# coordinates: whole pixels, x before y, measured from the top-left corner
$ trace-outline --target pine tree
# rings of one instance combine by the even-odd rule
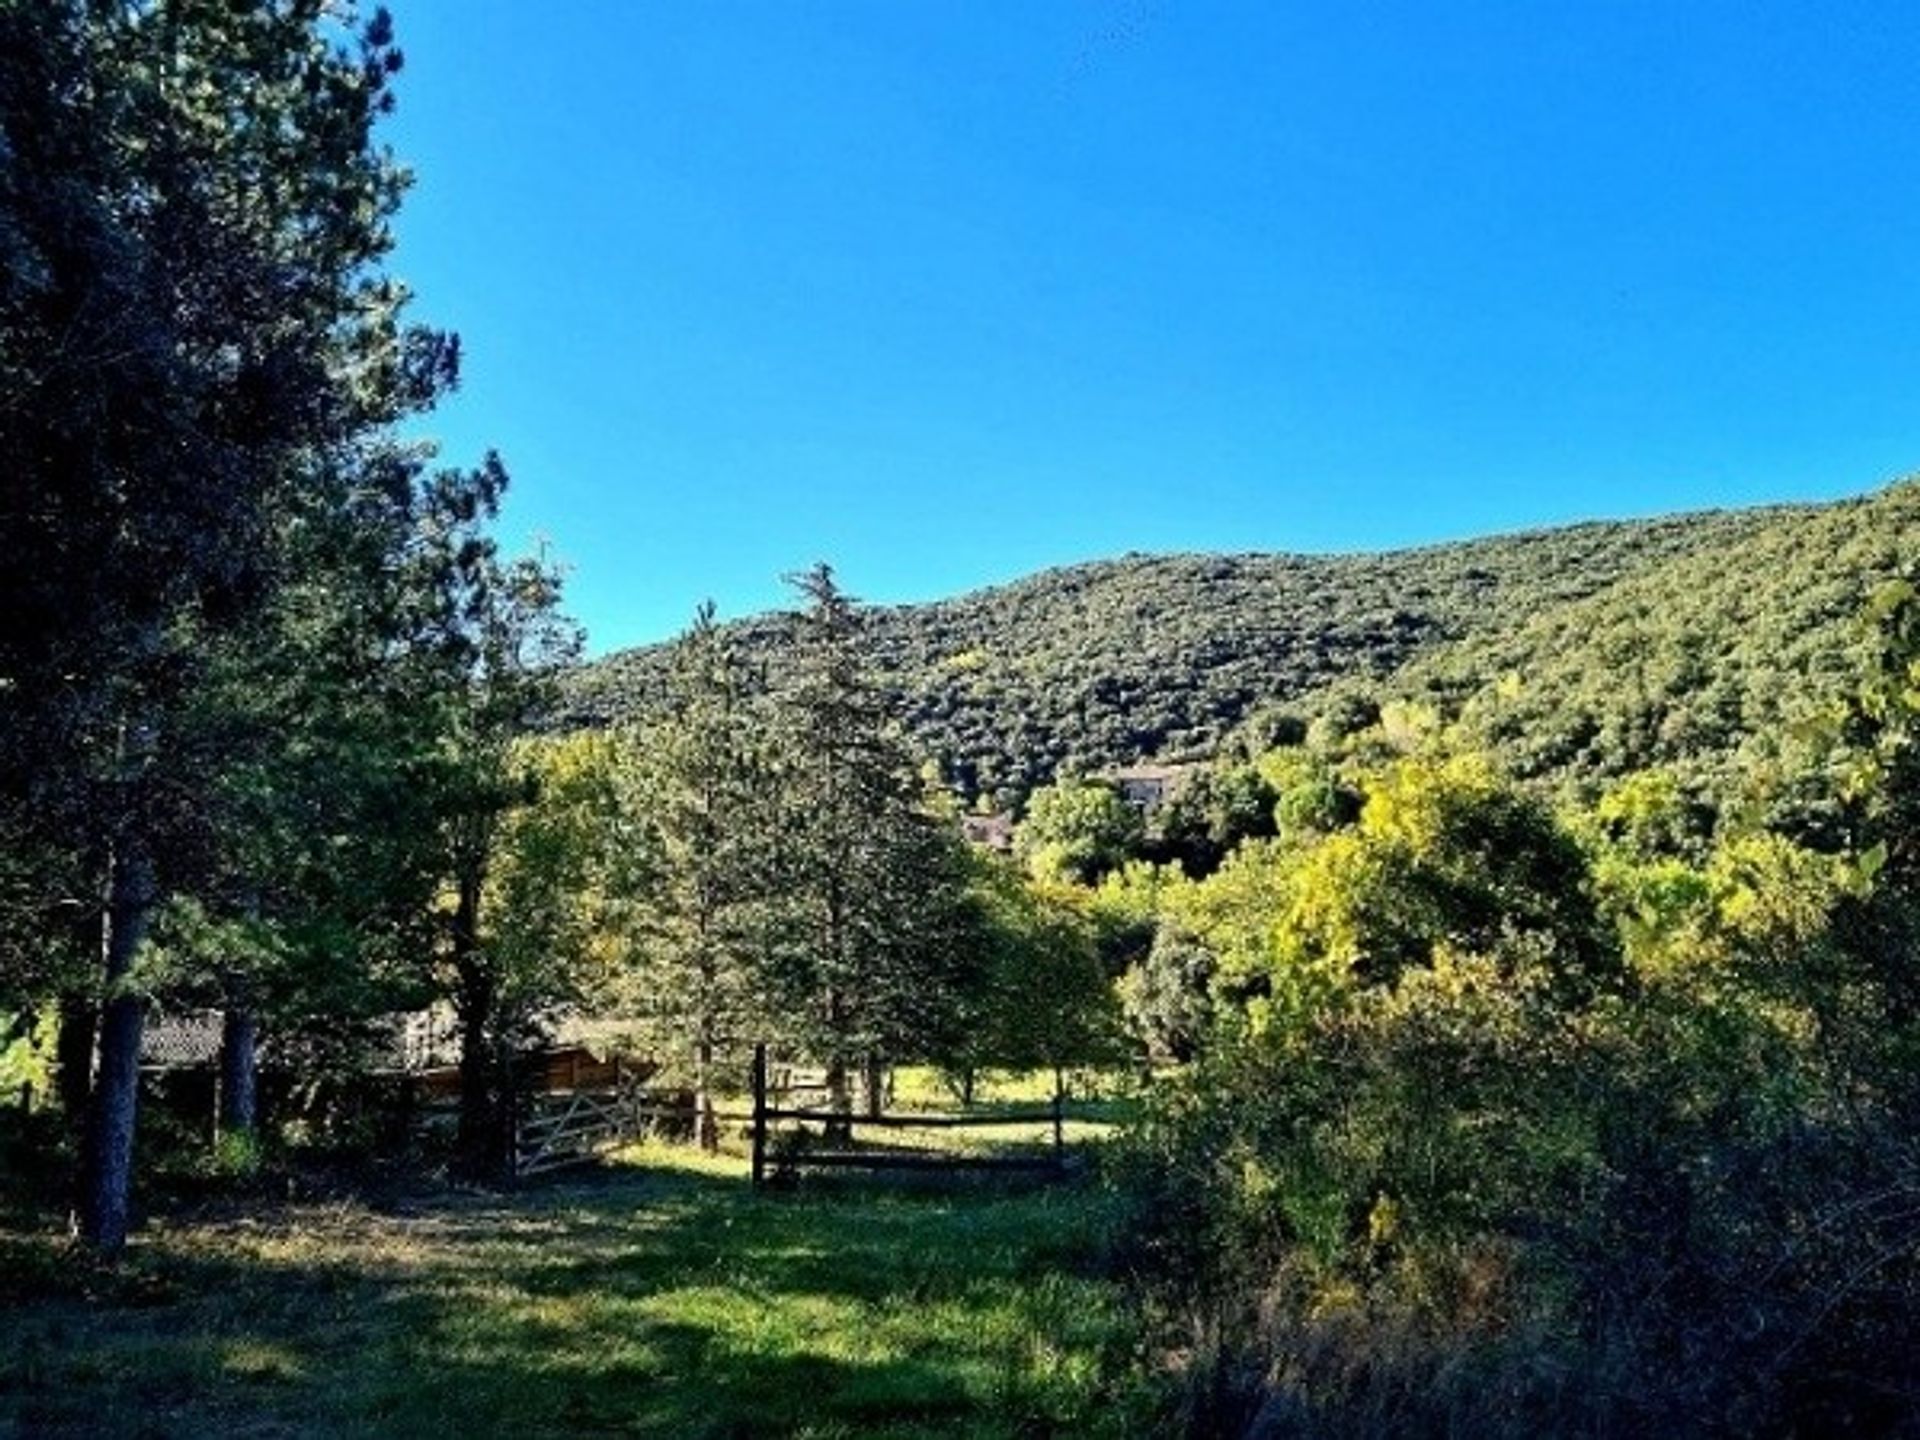
[[[964,870],[959,838],[928,811],[916,761],[864,666],[859,611],[824,564],[792,579],[806,607],[791,617],[792,684],[778,699],[782,742],[780,877],[791,942],[776,958],[771,979],[787,1000],[792,1038],[813,1050],[826,1065],[832,1109],[851,1110],[850,1069],[865,1062],[868,1106],[878,1110],[882,1061],[908,1059],[936,1048],[952,1022],[969,958],[953,941],[959,925]]]
[[[244,1137],[255,1128],[255,1049],[263,1028],[324,1041],[336,1052],[353,1033],[372,1034],[374,1017],[425,1002],[417,957],[434,944],[430,912],[441,880],[440,814],[435,810],[450,690],[465,687],[465,641],[457,634],[467,540],[490,513],[503,480],[497,464],[425,477],[420,458],[396,447],[358,469],[358,501],[349,507],[306,502],[277,517],[272,532],[279,581],[257,615],[214,647],[179,740],[212,781],[208,800],[211,852],[190,890],[193,901],[215,924],[206,937],[216,943],[188,979],[185,999],[223,1010],[221,1132]]]
[[[365,24],[321,0],[236,5],[224,0],[105,6],[76,0],[0,0],[0,453],[9,457],[0,510],[11,553],[0,586],[0,811],[24,853],[67,856],[101,876],[93,936],[102,1013],[81,1206],[82,1233],[101,1250],[115,1251],[125,1237],[144,999],[132,982],[133,962],[163,901],[206,881],[216,784],[191,738],[213,660],[285,582],[275,522],[300,513],[349,514],[409,468],[381,459],[386,427],[428,406],[454,379],[459,351],[453,337],[402,323],[406,291],[381,270],[406,174],[373,135],[401,62],[384,12]]]
[[[489,883],[503,824],[510,812],[535,800],[538,781],[516,753],[516,741],[553,703],[555,674],[580,651],[579,629],[559,611],[558,573],[538,557],[504,562],[478,527],[491,517],[497,488],[476,512],[459,508],[444,541],[448,557],[441,669],[428,686],[439,707],[438,748],[427,770],[431,811],[437,822],[438,870],[450,900],[439,912],[439,935],[434,951],[439,979],[459,1015],[461,1098],[458,1141],[463,1168],[478,1176],[495,1175],[505,1163],[513,1057],[528,1038],[529,1007],[514,1002],[513,969],[487,934]]]
[[[635,1007],[664,1043],[689,1053],[696,1100],[696,1135],[704,1149],[717,1148],[714,1088],[717,1067],[745,1040],[759,1014],[760,961],[765,952],[770,883],[772,770],[763,709],[708,605],[701,606],[690,629],[675,643],[660,719],[630,739],[627,802],[636,841],[630,869],[637,992]]]

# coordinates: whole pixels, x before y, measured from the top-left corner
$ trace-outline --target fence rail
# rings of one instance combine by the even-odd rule
[[[810,1167],[829,1168],[927,1170],[931,1171],[970,1170],[1058,1173],[1064,1168],[1064,1162],[1054,1155],[985,1155],[959,1156],[926,1152],[892,1151],[820,1151],[794,1157],[795,1163]]]
[[[1057,1089],[1048,1106],[980,1114],[859,1112],[774,1103],[765,1045],[755,1047],[751,1111],[717,1111],[713,1118],[724,1123],[745,1123],[751,1139],[751,1177],[756,1188],[765,1184],[770,1174],[803,1169],[922,1171],[975,1171],[1062,1174],[1069,1168],[1064,1133],[1064,1093]],[[524,1178],[591,1161],[609,1149],[636,1140],[665,1121],[678,1126],[698,1124],[692,1095],[646,1088],[650,1072],[623,1071],[616,1063],[613,1086],[588,1085],[541,1094],[515,1123],[511,1156],[513,1176]],[[857,1142],[856,1132],[1003,1130],[1016,1127],[1039,1132],[1044,1153],[972,1153]],[[780,1144],[785,1124],[820,1124],[838,1132],[829,1144],[788,1149]],[[814,1090],[814,1085],[804,1084],[777,1093]]]
[[[958,1115],[942,1113],[914,1114],[875,1114],[836,1110],[769,1108],[762,1112],[764,1119],[770,1122],[784,1120],[852,1123],[863,1128],[899,1129],[949,1129],[1049,1125],[1055,1120],[1053,1108],[1020,1114],[998,1113],[975,1115]]]
[[[1067,1168],[1064,1132],[1064,1094],[1058,1087],[1046,1110],[980,1115],[855,1113],[851,1111],[771,1105],[766,1045],[756,1046],[752,1072],[751,1179],[756,1188],[767,1182],[770,1145],[777,1137],[773,1127],[782,1122],[817,1122],[837,1127],[845,1137],[840,1149],[801,1149],[772,1157],[777,1171],[807,1168],[944,1171],[974,1170],[1063,1174]],[[957,1130],[1014,1126],[1049,1128],[1051,1145],[1044,1155],[975,1154],[861,1147],[853,1141],[854,1130]]]

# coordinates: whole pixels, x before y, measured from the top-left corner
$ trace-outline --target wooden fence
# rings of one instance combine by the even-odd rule
[[[777,1077],[770,1071],[766,1045],[758,1045],[753,1056],[751,1111],[720,1114],[718,1119],[749,1124],[752,1183],[759,1188],[771,1177],[806,1169],[951,1172],[992,1171],[1059,1176],[1071,1169],[1066,1145],[1064,1093],[1058,1089],[1045,1107],[985,1114],[849,1112],[825,1107],[826,1086],[819,1076],[784,1069]],[[513,1176],[522,1179],[588,1161],[662,1127],[691,1134],[697,1118],[692,1094],[647,1087],[653,1067],[628,1068],[617,1062],[592,1062],[595,1068],[561,1069],[562,1061],[552,1060],[540,1078],[557,1087],[531,1097],[515,1124],[511,1155]],[[1041,1140],[1027,1153],[970,1154],[951,1150],[861,1142],[858,1133],[947,1132],[1011,1127],[1040,1132]],[[788,1127],[818,1125],[835,1138],[792,1143],[801,1133]]]
[[[776,1174],[805,1168],[940,1171],[981,1170],[1061,1175],[1068,1169],[1064,1130],[1064,1094],[1057,1088],[1047,1108],[1027,1112],[984,1115],[856,1113],[840,1110],[773,1104],[766,1045],[757,1045],[752,1069],[751,1174],[755,1188],[767,1183],[770,1162]],[[863,1147],[853,1140],[856,1130],[888,1132],[977,1129],[1014,1126],[1042,1129],[1051,1137],[1044,1153],[976,1155],[927,1149]],[[818,1123],[838,1130],[845,1138],[827,1147],[812,1145],[779,1147],[782,1123]]]

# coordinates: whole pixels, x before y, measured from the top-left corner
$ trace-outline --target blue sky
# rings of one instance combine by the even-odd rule
[[[513,545],[541,535],[570,567],[569,602],[597,652],[672,635],[708,596],[730,617],[784,602],[779,575],[827,558],[854,593],[879,602],[929,599],[1056,564],[1137,550],[1382,548],[1578,519],[1863,492],[1920,466],[1920,9],[1907,4],[1318,4],[943,0],[748,4],[390,0],[408,62],[388,138],[418,173],[393,267],[419,291],[418,315],[463,333],[466,383],[428,427],[461,462],[497,445],[516,478],[504,531]]]

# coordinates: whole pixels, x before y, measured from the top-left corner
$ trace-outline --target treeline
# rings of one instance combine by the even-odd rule
[[[1319,719],[1352,727],[1395,698],[1471,712],[1483,743],[1542,784],[1617,774],[1652,763],[1677,764],[1722,802],[1752,737],[1783,744],[1797,694],[1858,656],[1849,620],[1872,586],[1920,543],[1913,485],[1857,501],[1577,527],[1371,556],[1146,556],[1064,569],[935,604],[875,609],[865,618],[875,667],[914,736],[964,803],[1009,809],[1060,774],[1093,772],[1146,759],[1187,761],[1263,749],[1278,734]],[[644,713],[658,695],[662,650],[628,651],[568,672],[562,722],[600,724]],[[777,626],[753,618],[728,627],[746,654],[778,667]]]
[[[253,1144],[256,1042],[264,1025],[289,1052],[304,1042],[317,1072],[380,1011],[451,993],[476,1038],[497,1029],[473,955],[471,903],[516,784],[506,760],[557,665],[577,652],[547,563],[501,557],[487,531],[507,482],[499,460],[448,470],[402,429],[458,381],[458,338],[409,320],[407,289],[384,268],[407,175],[376,135],[402,61],[383,11],[361,24],[319,1],[251,6],[196,0],[137,6],[0,2],[0,358],[0,524],[10,548],[0,588],[0,1004],[10,1081],[39,1078],[58,1056],[60,1153],[78,1153],[78,1228],[100,1250],[117,1250],[129,1227],[143,1026],[151,997],[225,1011],[227,1132],[238,1154]]]
[[[510,814],[498,871],[497,916],[482,949],[526,957],[515,973],[515,1006],[534,1022],[564,1003],[620,1028],[694,1092],[699,1139],[716,1144],[715,1088],[740,1088],[754,1042],[768,1041],[826,1067],[830,1109],[849,1110],[859,1070],[868,1104],[878,1106],[886,1065],[937,1064],[962,1087],[975,1069],[1077,1066],[1120,1058],[1118,1008],[1085,905],[1063,891],[1028,886],[1009,861],[966,845],[947,797],[929,782],[870,675],[858,610],[823,565],[794,579],[803,605],[783,617],[782,682],[769,687],[704,610],[672,650],[658,711],[642,726],[525,739],[519,751],[532,779],[524,806]]]
[[[1795,511],[1712,514],[1657,521],[1590,525],[1388,554],[1339,557],[1264,555],[1136,557],[1051,571],[1012,584],[926,605],[871,609],[864,618],[877,675],[904,713],[909,730],[963,799],[1009,807],[1062,771],[1098,769],[1150,757],[1193,759],[1213,754],[1264,708],[1303,704],[1342,679],[1386,680],[1411,660],[1461,637],[1506,627],[1672,557],[1732,543]],[[657,648],[625,652],[568,673],[562,723],[605,723],[643,713],[657,695],[665,654]],[[745,652],[777,666],[777,626],[755,618],[729,627]]]

